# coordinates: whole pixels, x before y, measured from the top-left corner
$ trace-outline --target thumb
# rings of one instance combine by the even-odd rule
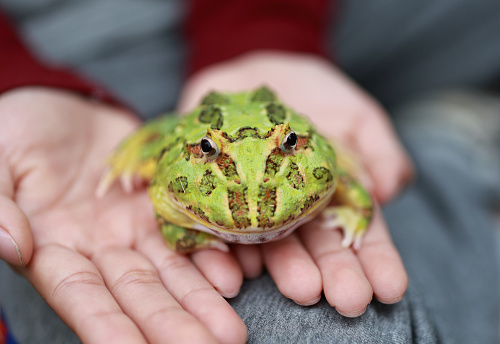
[[[14,195],[15,189],[13,179],[9,171],[7,162],[4,160],[0,162],[0,259],[1,259],[17,267],[23,267],[28,264],[31,258],[33,249],[33,240],[30,225],[26,216],[14,201]]]

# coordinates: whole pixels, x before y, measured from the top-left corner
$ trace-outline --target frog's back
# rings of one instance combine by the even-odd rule
[[[306,134],[312,129],[308,120],[292,111],[279,102],[275,95],[267,88],[263,87],[254,92],[228,93],[220,93],[212,92],[205,96],[198,107],[181,120],[177,133],[188,142],[195,142],[205,135],[208,127],[226,133],[228,137],[233,139],[242,138],[242,135],[250,136],[252,131],[257,136],[264,136],[274,129],[277,125],[285,123],[293,123],[293,130],[298,134]]]

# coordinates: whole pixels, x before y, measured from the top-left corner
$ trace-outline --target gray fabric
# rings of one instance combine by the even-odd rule
[[[245,282],[241,294],[230,302],[249,326],[249,342],[337,342],[498,343],[498,270],[489,202],[497,198],[498,176],[485,161],[491,161],[498,148],[490,141],[478,146],[475,134],[463,130],[471,125],[457,126],[456,116],[442,115],[458,109],[453,101],[427,98],[411,103],[403,102],[415,93],[450,85],[485,86],[498,79],[500,58],[497,37],[500,12],[496,1],[473,2],[464,0],[407,2],[350,0],[342,2],[332,46],[340,66],[391,108],[402,136],[416,161],[420,179],[403,195],[385,209],[387,219],[410,275],[410,288],[403,302],[394,306],[385,306],[373,302],[364,316],[351,320],[341,317],[323,301],[318,305],[306,308],[298,306],[281,296],[268,276]],[[148,116],[173,108],[181,85],[184,55],[180,30],[182,19],[182,1],[87,0],[83,1],[32,0],[28,1],[0,0],[0,5],[9,10],[32,47],[47,60],[65,63],[102,82]],[[72,343],[78,341],[24,281],[0,263],[0,296],[16,336],[23,343]],[[475,118],[483,111],[474,107],[461,118]],[[467,104],[477,102],[461,96]],[[494,155],[483,149],[485,145],[491,149]]]
[[[324,298],[316,305],[309,307],[302,307],[281,295],[268,274],[257,279],[245,282],[239,296],[230,302],[247,326],[249,333],[248,342],[253,343],[402,343],[438,343],[437,336],[424,306],[421,302],[422,297],[416,295],[412,288],[408,291],[404,300],[396,305],[390,306],[374,301],[370,304],[365,314],[357,318],[346,318],[340,315],[328,304]]]
[[[379,0],[375,1],[353,0],[346,0],[339,3],[338,22],[332,28],[332,42],[329,46],[339,65],[359,83],[386,105],[390,106],[416,93],[438,88],[461,87],[485,87],[499,84],[500,70],[500,43],[497,36],[500,31],[500,1],[479,1],[459,0],[437,1],[430,0],[406,1]]]
[[[438,95],[434,94],[408,103],[397,110],[396,122],[398,129],[417,165],[418,180],[412,188],[392,204],[385,208],[385,213],[392,230],[392,236],[401,253],[415,287],[422,291],[425,303],[443,341],[451,343],[498,343],[500,292],[498,254],[498,231],[492,208],[499,203],[500,195],[500,159],[498,142],[500,130],[500,98],[468,92],[455,92]]]

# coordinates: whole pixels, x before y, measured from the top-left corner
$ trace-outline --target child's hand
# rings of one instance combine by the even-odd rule
[[[13,265],[26,277],[54,310],[85,343],[200,342],[243,343],[247,337],[244,324],[220,294],[235,295],[242,284],[242,274],[232,256],[220,253],[206,270],[198,271],[187,257],[175,253],[166,248],[155,222],[150,202],[144,189],[127,195],[117,185],[102,199],[95,198],[95,191],[107,156],[125,135],[135,128],[138,121],[122,110],[95,103],[63,91],[40,88],[22,88],[0,95],[0,225],[16,244],[7,237],[0,246],[0,257]],[[208,281],[213,274],[210,269],[225,270],[224,278]],[[5,249],[11,243],[15,250]]]
[[[331,64],[320,58],[307,55],[272,52],[254,52],[233,60],[214,65],[198,72],[189,80],[181,98],[180,111],[184,112],[194,107],[202,96],[210,90],[235,91],[250,89],[266,84],[286,103],[300,113],[306,114],[323,134],[335,137],[358,153],[369,174],[363,181],[381,203],[392,198],[412,178],[412,165],[397,138],[383,110],[366,94]],[[323,290],[327,299],[341,313],[348,316],[356,316],[362,313],[374,294],[381,302],[394,303],[401,299],[407,287],[407,276],[398,253],[392,243],[379,208],[359,250],[341,248],[341,232],[320,230],[315,222],[307,224],[285,239],[264,245],[244,246],[233,246],[246,277],[255,277],[261,273],[262,265],[265,264],[281,292],[298,303],[306,305],[317,303]],[[207,264],[202,258],[194,262],[201,267]]]

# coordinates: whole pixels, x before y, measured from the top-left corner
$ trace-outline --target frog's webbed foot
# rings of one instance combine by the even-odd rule
[[[331,206],[322,211],[321,225],[324,229],[329,230],[339,228],[341,228],[343,234],[342,247],[350,247],[351,245],[356,249],[360,249],[362,238],[370,224],[371,214],[366,214],[348,206]]]
[[[207,233],[181,227],[165,221],[161,218],[158,218],[162,234],[170,248],[180,253],[189,253],[204,249],[217,249],[223,252],[229,252],[229,247],[219,238],[213,235]]]
[[[331,229],[340,227],[344,235],[342,242],[342,247],[350,247],[352,244],[355,249],[360,249],[362,238],[369,226],[373,215],[373,202],[370,193],[362,186],[360,182],[353,178],[351,173],[347,173],[345,170],[339,169],[338,174],[338,185],[332,200],[332,205],[328,206],[322,213],[323,227]]]

